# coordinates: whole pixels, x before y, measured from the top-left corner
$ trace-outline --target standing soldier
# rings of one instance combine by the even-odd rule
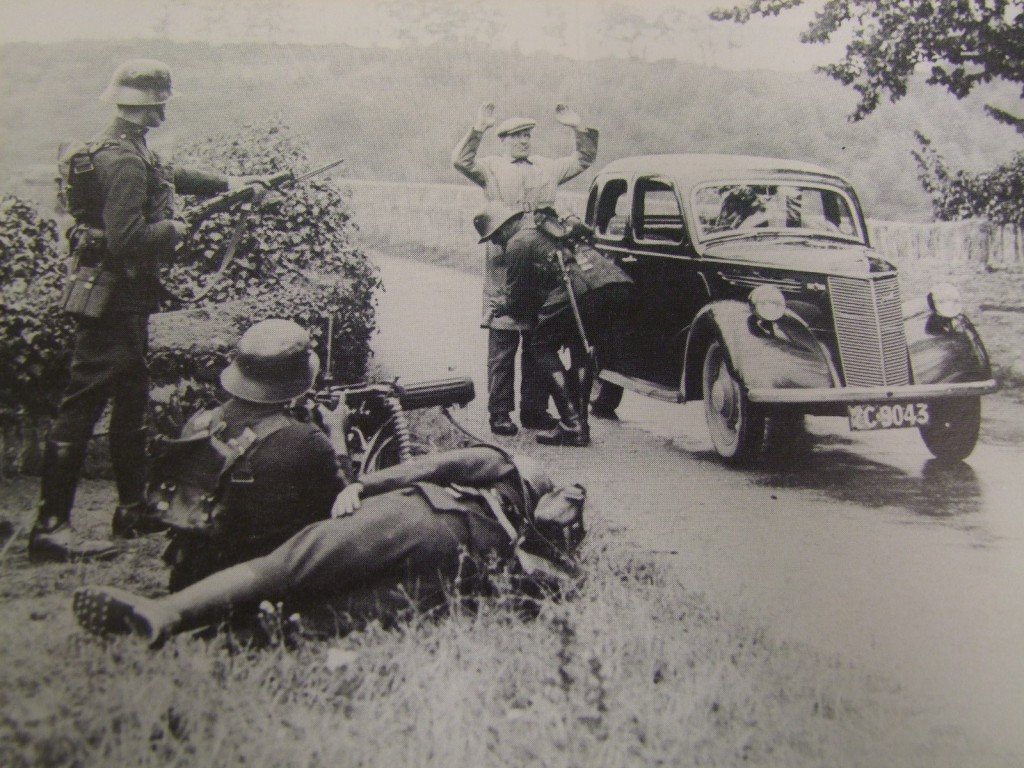
[[[484,133],[495,124],[495,104],[488,102],[480,106],[476,123],[454,150],[452,160],[454,167],[483,189],[488,201],[499,202],[518,210],[527,211],[554,206],[558,186],[576,177],[592,164],[597,154],[598,130],[583,127],[580,116],[563,103],[556,106],[556,119],[575,132],[575,153],[555,159],[530,154],[532,133],[537,121],[520,117],[509,118],[498,127],[497,135],[506,151],[504,156],[475,157]],[[508,316],[495,316],[494,307],[502,298],[505,286],[506,262],[501,248],[489,243],[486,247],[482,327],[489,328],[488,351],[488,407],[491,431],[499,435],[514,435],[518,429],[509,416],[515,405],[515,356],[522,337],[523,345],[521,382],[520,419],[523,428],[552,429],[557,422],[547,411],[547,391],[544,378],[530,352],[530,326]]]
[[[103,269],[114,277],[108,303],[96,317],[78,318],[69,384],[47,439],[37,517],[29,538],[29,558],[35,562],[107,557],[117,552],[111,541],[77,541],[69,524],[80,471],[93,430],[108,402],[112,402],[109,442],[119,501],[113,520],[113,534],[124,538],[148,530],[144,506],[146,432],[144,422],[149,386],[146,358],[148,343],[148,315],[157,308],[161,292],[158,263],[170,259],[188,232],[187,224],[174,220],[174,192],[209,195],[229,190],[244,181],[215,173],[173,168],[163,164],[146,143],[146,132],[163,124],[172,92],[171,73],[167,65],[155,60],[135,59],[118,66],[100,99],[116,105],[117,115],[113,123],[86,146],[73,181],[75,226],[69,235],[74,251],[84,243],[99,251]]]
[[[621,324],[630,303],[632,281],[624,271],[575,233],[569,222],[559,222],[553,210],[524,213],[498,203],[473,219],[482,242],[493,242],[504,251],[507,264],[507,282],[503,301],[495,307],[497,314],[505,314],[534,326],[529,348],[555,402],[561,420],[550,430],[535,436],[538,443],[583,447],[590,444],[588,408],[595,370],[594,350],[588,348],[591,339],[604,355],[621,345]],[[568,347],[571,361],[568,370],[563,366],[558,350]]]

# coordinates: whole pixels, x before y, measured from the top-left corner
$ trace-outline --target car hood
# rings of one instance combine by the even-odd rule
[[[705,244],[701,253],[707,258],[756,266],[817,273],[859,275],[895,271],[894,265],[879,256],[877,252],[865,245],[822,238],[806,238],[764,234],[760,235]]]

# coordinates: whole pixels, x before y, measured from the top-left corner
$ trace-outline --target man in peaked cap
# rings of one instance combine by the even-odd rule
[[[480,106],[475,124],[453,151],[452,162],[456,169],[483,188],[486,199],[523,211],[553,207],[558,186],[576,177],[592,164],[597,154],[598,130],[582,126],[580,115],[564,104],[557,104],[555,112],[557,121],[575,131],[575,150],[573,154],[555,159],[531,154],[532,133],[537,121],[523,117],[511,117],[502,122],[496,132],[505,154],[498,156],[476,157],[483,135],[496,124],[494,103],[488,102]],[[506,265],[502,249],[488,242],[485,255],[482,327],[488,328],[488,407],[492,432],[499,435],[514,435],[518,429],[509,416],[515,405],[515,356],[522,340],[520,422],[525,428],[550,429],[558,422],[547,411],[548,396],[544,378],[529,350],[530,326],[508,316],[497,316],[493,309],[504,293]]]
[[[148,315],[157,308],[161,290],[158,273],[159,262],[170,260],[189,228],[174,218],[174,192],[212,196],[245,181],[213,172],[169,167],[146,145],[147,130],[161,126],[166,117],[166,105],[173,96],[171,71],[165,63],[148,59],[132,59],[117,67],[100,99],[116,106],[116,119],[85,146],[75,170],[73,214],[77,223],[68,233],[74,255],[83,243],[113,279],[110,298],[99,317],[80,318],[77,323],[70,379],[45,447],[37,518],[29,536],[28,556],[33,562],[101,558],[116,555],[117,549],[111,541],[81,541],[71,530],[71,510],[89,438],[108,403],[112,403],[109,436],[111,458],[119,499],[112,526],[115,537],[129,537],[152,530],[143,512],[146,435],[144,416],[150,388],[145,358],[148,347]]]

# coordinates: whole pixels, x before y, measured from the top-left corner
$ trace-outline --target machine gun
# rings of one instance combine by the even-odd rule
[[[345,431],[352,479],[408,460],[419,450],[410,431],[406,412],[435,407],[440,408],[451,425],[474,442],[481,442],[451,417],[449,409],[454,406],[464,407],[476,397],[472,378],[457,377],[424,381],[403,385],[396,380],[381,382],[362,382],[334,385],[333,368],[333,339],[334,319],[332,315],[328,320],[326,329],[327,347],[321,386],[296,403],[293,412],[298,418],[323,425],[318,406],[324,406],[333,411],[344,401],[348,416]]]
[[[417,454],[427,452],[427,447],[416,443],[409,426],[407,412],[435,407],[440,408],[448,420],[461,432],[477,440],[456,422],[448,410],[454,406],[464,406],[475,398],[475,388],[472,378],[454,377],[403,384],[397,381],[367,382],[322,387],[297,404],[293,413],[301,419],[323,425],[316,405],[322,405],[333,410],[343,402],[347,412],[345,439],[351,466],[347,468],[353,479],[408,460]]]

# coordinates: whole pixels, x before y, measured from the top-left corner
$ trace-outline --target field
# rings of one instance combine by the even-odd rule
[[[283,633],[270,632],[271,644],[248,645],[245,636],[225,630],[210,639],[179,637],[157,653],[128,638],[104,642],[78,631],[70,614],[70,591],[81,584],[112,583],[151,594],[161,593],[160,535],[129,543],[120,558],[107,564],[29,566],[19,530],[2,553],[0,763],[6,766],[109,765],[211,766],[506,765],[510,766],[787,765],[859,764],[942,765],[946,756],[962,756],[954,740],[937,741],[918,724],[893,687],[837,660],[778,642],[685,590],[655,559],[626,550],[603,525],[600,507],[588,509],[591,531],[585,548],[584,581],[573,599],[544,601],[527,617],[505,591],[472,607],[453,603],[446,615],[419,615],[392,630],[375,625],[341,638],[281,641]],[[92,535],[104,535],[115,498],[109,483],[88,480],[80,492],[76,524]],[[24,478],[1,486],[3,517],[15,527],[29,521],[37,484]],[[621,450],[644,450],[627,439]]]

